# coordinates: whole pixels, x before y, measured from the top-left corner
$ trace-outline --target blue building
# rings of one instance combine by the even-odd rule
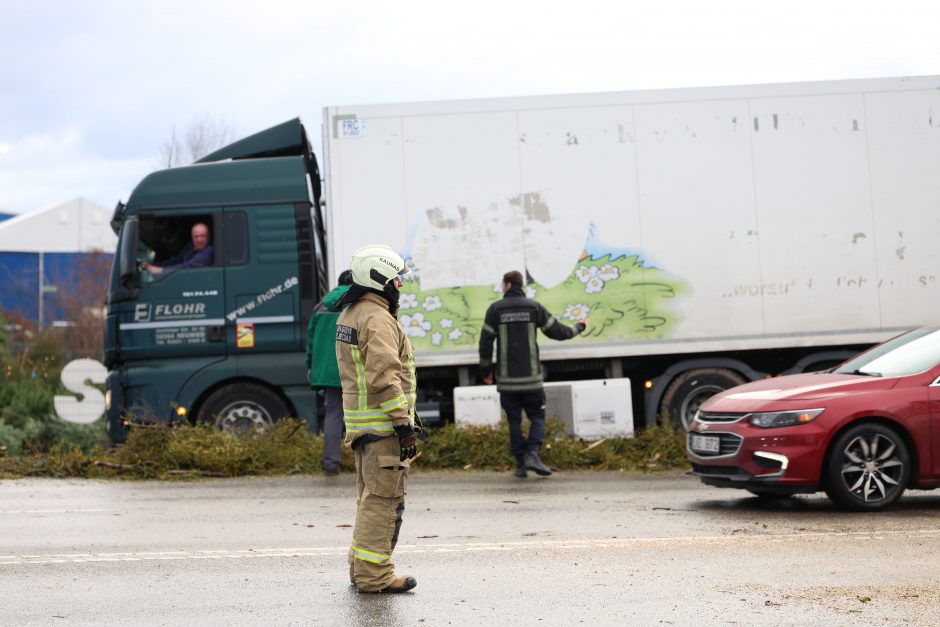
[[[70,303],[80,303],[83,295],[80,287],[87,287],[89,281],[107,280],[101,276],[102,268],[110,264],[116,245],[116,237],[109,225],[111,211],[81,197],[68,202],[32,212],[16,215],[0,221],[0,313],[13,313],[40,327],[52,326],[68,312]],[[89,302],[80,306],[104,305]]]

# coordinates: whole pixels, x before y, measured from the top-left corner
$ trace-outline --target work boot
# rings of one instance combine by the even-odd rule
[[[532,470],[541,476],[547,476],[552,474],[552,470],[541,461],[538,451],[530,451],[525,458],[525,468]]]
[[[381,590],[382,593],[401,593],[406,592],[416,587],[417,583],[415,578],[411,576],[400,576],[395,578],[389,586]]]
[[[527,478],[527,473],[525,465],[518,465],[515,471],[514,476],[518,478]]]

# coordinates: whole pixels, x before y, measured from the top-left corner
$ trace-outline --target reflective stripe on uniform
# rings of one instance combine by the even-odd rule
[[[344,409],[344,421],[347,432],[354,433],[369,429],[379,432],[386,432],[390,433],[394,432],[393,424],[389,416],[383,411],[376,409],[356,410]]]
[[[553,316],[549,315],[549,316],[544,325],[543,324],[541,328],[544,332],[548,333],[546,332],[554,325],[556,321]]]
[[[528,325],[529,356],[530,360],[529,368],[531,373],[541,375],[541,370],[538,358],[538,353],[536,331],[535,324],[531,322]]]
[[[354,538],[351,547],[355,558],[366,561],[378,564],[388,561],[391,557],[391,555],[387,555],[363,549],[356,545],[356,541]]]
[[[358,345],[350,345],[350,350],[351,356],[356,372],[356,383],[358,399],[357,400],[357,408],[361,410],[368,408],[367,399],[368,391],[365,373],[365,366],[361,356],[361,352]]]
[[[380,409],[387,412],[398,407],[402,406],[406,403],[406,399],[403,393],[389,400],[379,404]]]
[[[416,400],[417,396],[416,389],[417,385],[416,376],[416,370],[414,356],[412,354],[408,356],[408,370],[410,378],[410,391],[408,396],[409,406],[413,415],[416,407]]]

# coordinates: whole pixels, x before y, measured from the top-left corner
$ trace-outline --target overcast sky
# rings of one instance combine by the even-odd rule
[[[940,1],[771,1],[759,0],[480,0],[457,2],[442,0],[222,1],[183,0],[0,0],[0,211],[23,213],[81,196],[109,207],[127,197],[139,179],[157,167],[161,144],[196,121],[208,116],[240,137],[299,115],[318,134],[324,106],[450,99],[940,74]]]

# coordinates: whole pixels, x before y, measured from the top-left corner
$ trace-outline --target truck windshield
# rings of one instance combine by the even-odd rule
[[[844,363],[832,372],[843,374],[854,374],[889,377],[914,374],[927,370],[940,362],[940,328],[924,327],[899,336],[880,345]]]

